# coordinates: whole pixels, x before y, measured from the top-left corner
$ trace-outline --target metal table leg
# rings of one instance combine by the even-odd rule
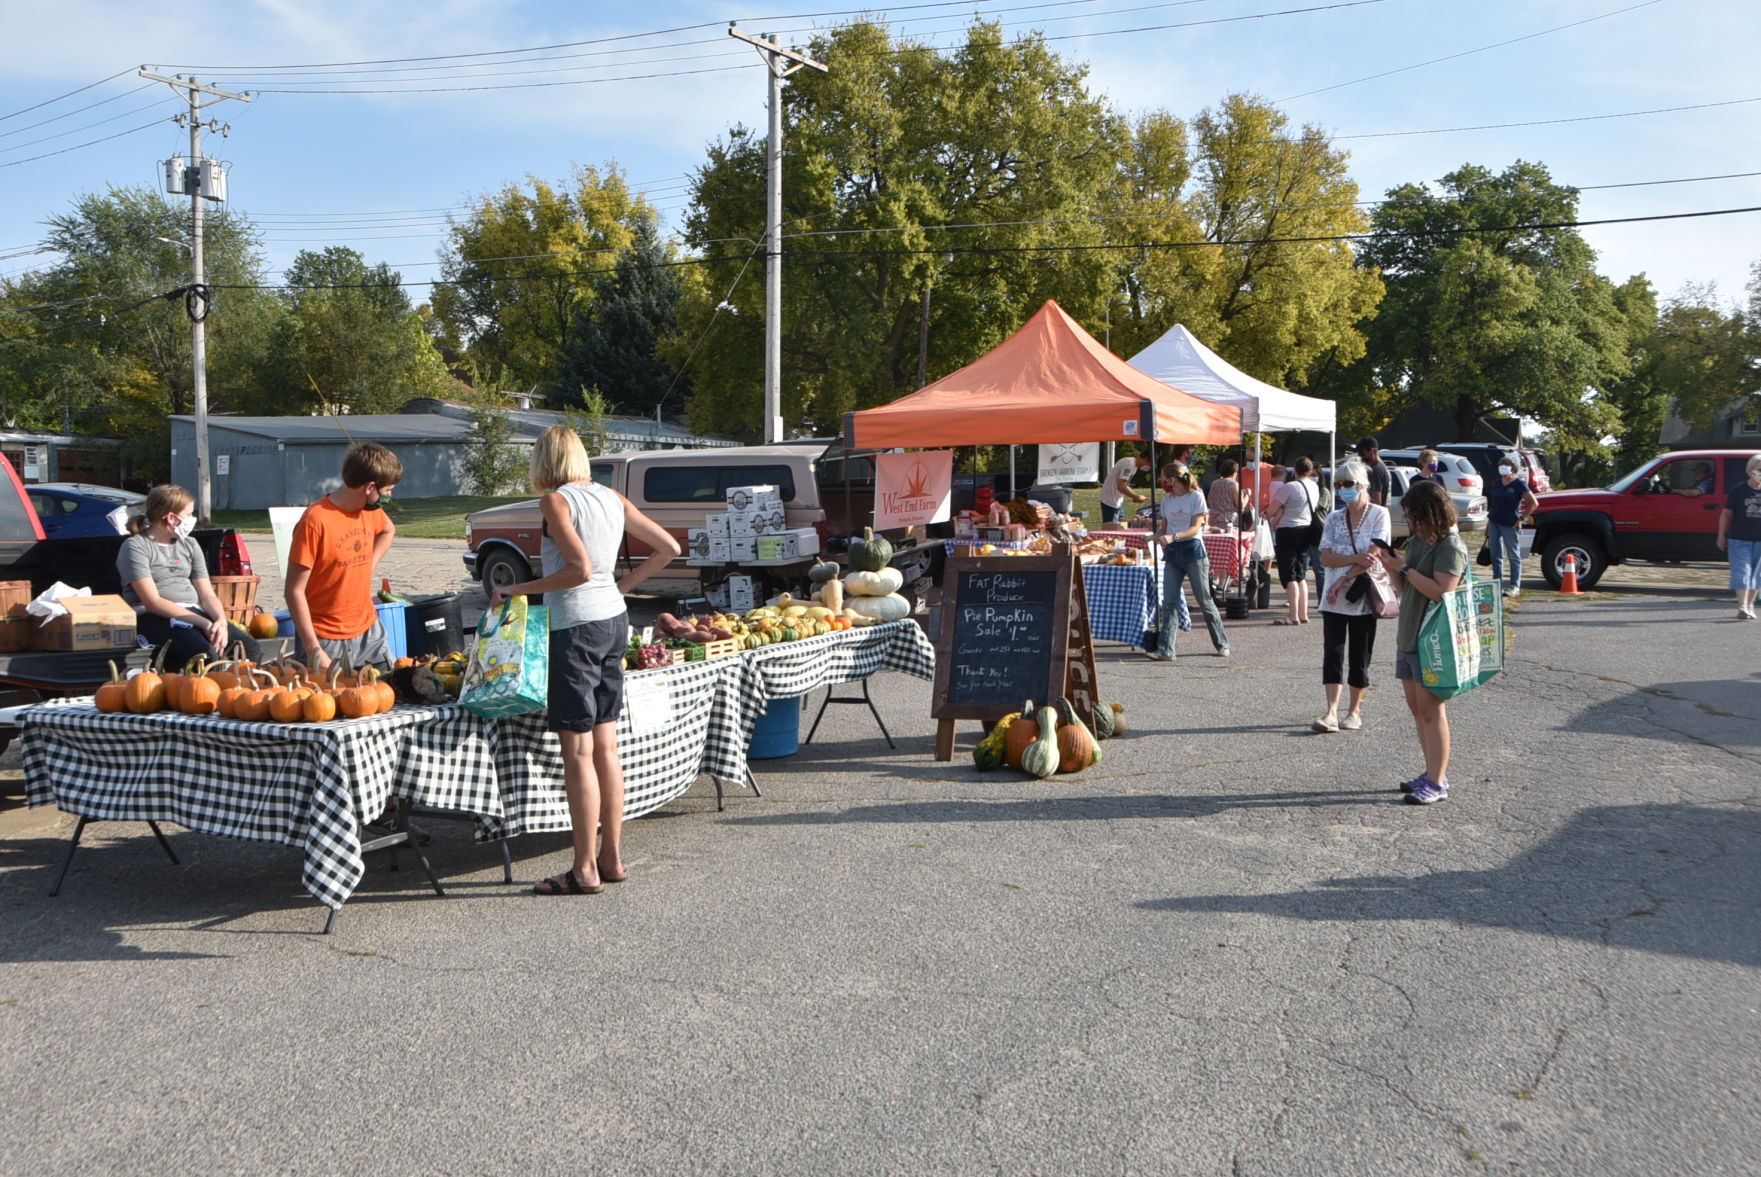
[[[866,705],[875,719],[890,748],[897,748],[873,701],[869,691],[869,677],[860,679],[863,694],[859,697],[852,696],[840,697],[835,695],[834,688],[830,688],[803,743],[810,743],[827,708],[833,704],[851,704]]]

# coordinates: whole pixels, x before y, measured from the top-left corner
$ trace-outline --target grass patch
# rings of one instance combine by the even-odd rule
[[[388,509],[399,535],[414,538],[454,539],[463,541],[466,516],[476,511],[503,504],[527,500],[534,496],[528,494],[513,496],[453,496],[424,499],[393,498]],[[248,531],[267,532],[271,529],[267,510],[252,511],[218,510],[213,513],[215,526]]]

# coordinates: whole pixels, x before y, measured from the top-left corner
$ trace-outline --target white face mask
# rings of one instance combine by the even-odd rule
[[[1510,476],[1515,473],[1514,468],[1508,465],[1500,465],[1498,468],[1500,475],[1505,476]]]
[[[192,534],[196,524],[195,515],[179,516],[177,523],[173,529],[174,537],[180,540],[186,538]]]

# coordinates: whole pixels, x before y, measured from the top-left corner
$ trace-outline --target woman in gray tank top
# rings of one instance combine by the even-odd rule
[[[616,726],[623,702],[623,659],[629,630],[623,595],[666,567],[680,552],[679,542],[617,492],[591,482],[589,458],[577,433],[563,424],[549,428],[533,446],[530,467],[532,487],[541,493],[543,575],[539,579],[496,589],[489,602],[494,609],[511,597],[544,593],[550,621],[548,707],[550,729],[559,733],[572,831],[573,861],[570,869],[536,885],[537,895],[593,894],[627,877],[620,852],[624,783],[618,756]],[[620,580],[614,577],[617,553],[626,534],[647,545],[652,553]]]

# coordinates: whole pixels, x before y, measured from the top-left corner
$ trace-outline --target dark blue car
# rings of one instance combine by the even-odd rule
[[[51,538],[89,537],[115,535],[120,533],[107,517],[120,506],[135,507],[144,501],[144,496],[138,493],[99,485],[79,483],[41,483],[26,486],[26,491],[41,521],[45,536]]]

